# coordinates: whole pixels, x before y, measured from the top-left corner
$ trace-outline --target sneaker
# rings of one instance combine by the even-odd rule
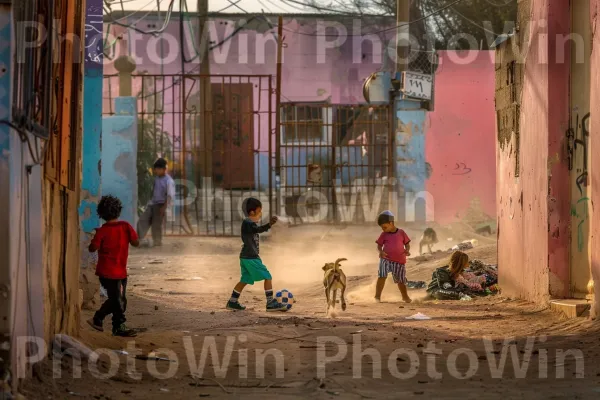
[[[285,305],[278,302],[274,299],[267,303],[266,310],[266,311],[270,312],[274,312],[278,311],[283,312],[287,312],[288,310],[286,306]]]
[[[117,329],[113,329],[113,336],[128,337],[133,337],[137,336],[137,332],[135,330],[127,328],[125,324],[120,325]]]
[[[236,311],[242,311],[246,309],[246,307],[238,302],[236,302],[228,301],[227,306],[226,304],[226,309]]]
[[[94,319],[95,318],[90,318],[92,319],[87,320],[88,325],[89,325],[94,329],[100,332],[102,332],[104,331],[102,322]]]

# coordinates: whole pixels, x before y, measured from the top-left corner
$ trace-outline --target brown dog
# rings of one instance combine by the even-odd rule
[[[340,290],[341,294],[341,302],[342,310],[346,310],[345,292],[346,288],[346,276],[340,267],[340,262],[348,260],[344,258],[340,258],[333,263],[327,263],[323,266],[324,276],[323,284],[324,284],[327,303],[326,315],[328,314],[330,308],[335,308],[337,291]]]
[[[419,252],[421,256],[423,254],[422,250],[423,246],[427,246],[430,254],[432,254],[432,249],[433,245],[438,243],[437,233],[436,233],[434,229],[430,228],[427,228],[424,232],[420,240],[419,247]]]

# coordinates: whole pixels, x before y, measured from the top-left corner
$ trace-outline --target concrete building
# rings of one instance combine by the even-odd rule
[[[41,1],[3,2],[0,7],[0,146],[0,266],[1,301],[0,306],[0,381],[16,386],[26,374],[27,362],[35,349],[19,338],[30,336],[48,344],[57,333],[75,334],[79,328],[79,227],[77,210],[79,202],[82,119],[80,111],[83,49],[72,37],[83,37],[84,25],[81,1],[66,0],[54,9],[46,10],[47,2]],[[48,40],[26,50],[26,38],[19,22],[39,20],[51,32],[51,25],[60,38],[71,37],[58,43]],[[44,347],[38,347],[41,356],[45,356]],[[57,54],[55,59],[48,54]],[[69,16],[61,19],[57,15]]]
[[[596,177],[600,169],[593,169],[595,157],[592,131],[599,87],[591,71],[595,71],[593,59],[597,52],[593,45],[598,39],[594,36],[598,1],[528,0],[520,3],[516,30],[498,38],[496,50],[497,197],[500,283],[505,294],[543,303],[558,299],[581,299],[577,301],[552,301],[559,309],[562,305],[574,315],[581,314],[597,298],[600,277],[597,227],[593,217],[593,203],[597,192]]]

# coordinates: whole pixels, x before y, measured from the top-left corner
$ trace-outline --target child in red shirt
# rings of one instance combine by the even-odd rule
[[[375,300],[379,302],[385,285],[388,274],[392,273],[393,281],[397,284],[402,296],[404,302],[410,303],[411,299],[408,295],[406,283],[407,283],[405,266],[407,256],[410,256],[410,239],[406,233],[401,229],[397,228],[394,223],[394,215],[389,211],[384,211],[378,218],[378,224],[381,228],[383,232],[376,242],[380,258],[378,278],[377,282]]]
[[[96,274],[99,278],[101,284],[107,291],[108,299],[95,314],[93,318],[87,321],[90,326],[99,331],[103,331],[103,322],[106,316],[112,314],[112,332],[114,336],[131,337],[136,336],[136,331],[129,329],[125,326],[126,319],[125,314],[127,301],[126,297],[127,275],[127,263],[130,244],[135,247],[139,246],[138,235],[131,225],[125,221],[118,221],[122,208],[121,201],[117,198],[109,195],[101,198],[97,208],[97,212],[100,218],[106,221],[96,232],[89,247],[91,253],[98,251],[98,260],[96,270]]]

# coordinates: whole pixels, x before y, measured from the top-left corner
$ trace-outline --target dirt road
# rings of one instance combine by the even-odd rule
[[[247,289],[240,300],[250,308],[244,312],[228,312],[223,308],[239,276],[239,239],[222,238],[167,239],[165,248],[133,251],[130,258],[128,324],[149,329],[133,340],[114,338],[82,326],[80,340],[94,349],[103,349],[99,370],[84,365],[81,378],[73,378],[72,359],[62,358],[62,378],[52,379],[53,365],[50,359],[35,370],[35,376],[24,384],[23,393],[30,399],[62,398],[119,399],[185,399],[198,398],[291,399],[298,398],[333,399],[390,398],[497,399],[515,398],[600,399],[600,382],[598,325],[586,320],[565,320],[545,309],[499,296],[467,302],[421,302],[424,291],[411,291],[414,303],[404,305],[390,278],[379,305],[373,301],[377,258],[374,241],[379,233],[376,228],[354,228],[327,230],[281,227],[260,244],[263,258],[273,273],[275,289],[288,288],[298,300],[290,312],[275,315],[264,312],[264,292],[261,284]],[[349,278],[348,310],[334,318],[326,318],[321,266],[340,257],[349,258],[343,267]],[[432,270],[446,260],[440,259],[422,263],[409,260],[407,272],[410,280],[429,280]],[[497,248],[492,239],[478,238],[479,246],[469,252],[471,257],[494,263]],[[446,248],[470,236],[459,228],[439,231],[442,242],[437,248]],[[154,351],[172,361],[144,361],[113,352],[121,349],[133,354],[133,345],[144,355]],[[407,229],[414,242],[412,254],[418,253],[418,230]],[[431,318],[427,320],[405,319],[419,312]],[[83,311],[82,321],[92,316],[92,311]]]

